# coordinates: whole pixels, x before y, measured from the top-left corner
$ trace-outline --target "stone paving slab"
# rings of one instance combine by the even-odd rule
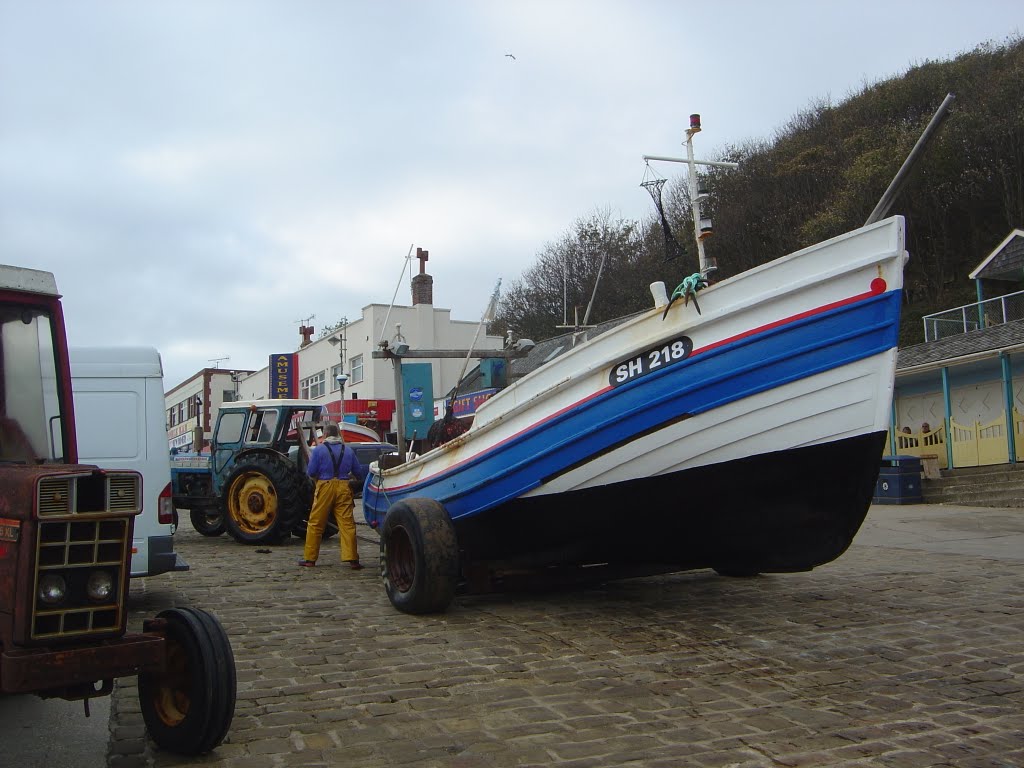
[[[225,745],[195,761],[162,752],[144,737],[133,681],[121,681],[112,700],[109,768],[198,765],[228,768],[435,766],[486,768],[497,766],[647,766],[770,767],[1019,768],[1024,760],[1024,560],[916,548],[901,522],[897,545],[885,546],[886,531],[909,515],[874,510],[864,536],[840,560],[809,573],[730,579],[705,571],[615,582],[595,588],[541,594],[462,597],[442,616],[414,617],[395,612],[378,583],[376,533],[361,525],[359,547],[366,569],[355,573],[342,566],[330,541],[315,569],[297,568],[300,541],[273,548],[244,547],[227,538],[203,538],[184,522],[175,543],[192,570],[132,582],[131,627],[168,606],[191,605],[217,613],[231,637],[238,670],[237,712]],[[624,537],[646,534],[625,528]]]

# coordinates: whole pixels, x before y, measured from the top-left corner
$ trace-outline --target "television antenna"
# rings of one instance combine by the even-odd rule
[[[219,369],[219,363],[223,361],[227,361],[231,359],[230,356],[221,357],[210,359],[208,359],[208,362],[214,363],[214,367]]]
[[[306,318],[297,320],[293,322],[297,323],[304,327],[314,319],[315,319],[315,313]]]

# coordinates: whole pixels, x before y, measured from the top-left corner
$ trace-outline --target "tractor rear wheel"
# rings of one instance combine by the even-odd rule
[[[309,481],[306,486],[303,504],[303,510],[300,514],[292,531],[293,535],[299,538],[305,539],[308,526],[308,521],[312,506],[315,491],[313,482]],[[325,540],[330,538],[337,534],[338,527],[333,515],[329,513],[322,539]]]
[[[308,496],[303,493],[305,479],[293,463],[286,459],[264,454],[257,454],[241,459],[227,477],[221,499],[221,507],[227,529],[232,537],[244,544],[277,544],[289,536],[297,521],[308,509],[302,508]]]

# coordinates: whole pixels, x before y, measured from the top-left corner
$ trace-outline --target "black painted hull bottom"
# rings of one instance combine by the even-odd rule
[[[563,494],[518,499],[472,518],[454,521],[469,591],[486,591],[484,573],[499,579],[503,572],[574,567],[604,564],[632,575],[704,568],[739,573],[804,571],[836,559],[847,549],[861,525],[872,500],[886,434],[881,432],[835,442],[763,455],[662,476]]]

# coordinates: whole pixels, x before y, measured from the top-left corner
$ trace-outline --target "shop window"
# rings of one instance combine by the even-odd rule
[[[301,381],[300,383],[301,399],[316,399],[324,396],[326,392],[326,384],[325,386],[326,375],[326,371],[321,371],[316,374]]]

